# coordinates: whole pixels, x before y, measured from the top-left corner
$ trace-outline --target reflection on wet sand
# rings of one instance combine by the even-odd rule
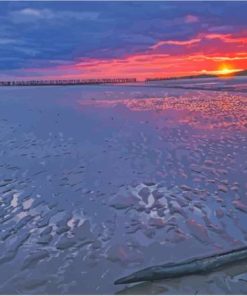
[[[84,106],[89,105],[98,107],[111,108],[121,105],[126,106],[129,110],[138,112],[139,111],[154,111],[158,113],[168,111],[177,112],[182,118],[176,117],[176,122],[183,124],[183,123],[188,124],[196,128],[202,128],[209,129],[225,127],[226,128],[231,127],[242,128],[246,128],[247,124],[246,114],[247,112],[246,96],[235,94],[230,94],[226,92],[216,93],[209,93],[201,91],[189,92],[185,96],[156,98],[138,99],[130,98],[132,99],[104,100],[101,99],[97,100],[87,100],[83,99],[78,101],[79,105]]]

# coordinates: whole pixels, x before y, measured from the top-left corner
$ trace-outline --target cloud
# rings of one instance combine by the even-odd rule
[[[94,21],[98,19],[99,13],[95,12],[90,12],[84,11],[80,12],[72,11],[56,11],[49,9],[36,9],[28,7],[20,10],[16,10],[11,12],[10,13],[11,20],[15,23],[24,23],[42,21],[49,21],[53,20],[56,21],[60,20],[66,21],[64,22],[71,20],[84,21]]]
[[[186,15],[185,18],[185,23],[189,23],[187,24],[191,23],[194,23],[199,22],[199,17],[194,15]]]
[[[247,45],[247,33],[246,31],[246,35],[242,37],[235,36],[231,34],[208,34],[204,37],[207,39],[218,39],[224,42],[229,43],[238,43]]]
[[[21,10],[17,12],[14,13],[26,16],[28,16],[41,17],[44,13],[46,16],[46,12],[49,10],[41,10],[43,11],[39,10],[30,8],[26,8]]]
[[[203,42],[204,41],[219,41],[223,43],[231,43],[237,45],[247,45],[247,30],[244,36],[236,36],[232,34],[209,33],[199,33],[196,37],[196,38],[185,40],[168,40],[160,41],[157,43],[151,46],[150,49],[155,50],[156,50],[163,47],[167,45],[177,46],[185,48],[185,47],[189,47],[192,45],[197,45]]]
[[[171,40],[161,41],[156,44],[152,46],[151,45],[151,49],[156,49],[164,45],[171,45],[184,46],[191,45],[197,43],[198,43],[202,40],[198,38],[196,38],[194,39],[181,41],[179,40]]]
[[[18,41],[14,39],[4,38],[0,38],[0,44],[1,46],[13,44],[17,43]]]

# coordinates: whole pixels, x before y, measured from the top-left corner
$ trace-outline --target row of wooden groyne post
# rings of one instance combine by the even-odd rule
[[[19,81],[21,80],[11,81],[0,81],[0,86],[41,86],[68,85],[88,85],[109,84],[116,84],[133,83],[137,82],[136,78],[115,78],[113,79],[86,79],[60,80],[32,80],[24,81],[26,80]]]

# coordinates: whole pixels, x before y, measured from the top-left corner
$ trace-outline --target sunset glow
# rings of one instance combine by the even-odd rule
[[[221,76],[234,76],[234,73],[241,71],[243,69],[235,69],[230,66],[232,65],[223,64],[223,66],[222,64],[216,72],[215,70],[215,74]]]
[[[180,4],[158,4],[159,8],[155,9],[148,3],[122,3],[111,5],[96,2],[93,6],[87,2],[73,4],[68,11],[65,6],[57,10],[58,6],[53,3],[43,3],[39,5],[32,3],[20,4],[16,3],[10,8],[1,9],[2,18],[9,27],[13,27],[12,33],[18,26],[18,40],[13,33],[0,39],[1,51],[1,70],[0,79],[72,79],[132,77],[142,80],[158,77],[171,77],[202,74],[210,74],[226,76],[247,68],[247,33],[245,12],[247,7],[247,3],[229,3],[221,10],[223,4],[196,3],[188,2],[184,5]],[[138,12],[135,16],[131,14],[131,6]],[[221,11],[221,17],[217,17],[216,9]],[[47,44],[52,44],[52,48],[47,49]]]

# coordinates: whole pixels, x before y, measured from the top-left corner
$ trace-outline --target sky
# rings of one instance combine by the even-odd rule
[[[24,1],[20,2],[0,2],[0,80],[26,79],[73,79],[134,77],[141,80],[147,78],[192,75],[207,73],[219,73],[223,70],[238,70],[247,69],[247,2],[177,2],[173,1],[159,2],[63,2],[33,2]]]

